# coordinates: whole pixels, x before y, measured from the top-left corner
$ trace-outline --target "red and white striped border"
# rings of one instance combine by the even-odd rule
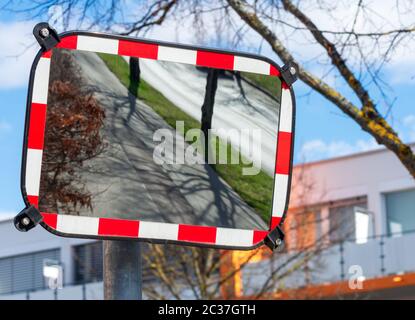
[[[43,222],[50,228],[62,234],[101,237],[111,237],[138,238],[158,240],[169,240],[190,243],[198,243],[224,247],[250,248],[261,242],[269,231],[236,229],[206,226],[201,226],[117,219],[72,216],[53,213],[42,213],[44,218]],[[56,46],[60,48],[106,53],[190,64],[194,65],[262,74],[281,77],[279,70],[268,62],[254,58],[240,56],[228,53],[221,53],[198,49],[196,50],[184,48],[130,40],[121,40],[98,36],[76,35],[70,35],[61,38],[61,42]],[[38,200],[47,106],[51,50],[42,55],[35,70],[32,92],[27,143],[25,185],[28,203],[38,207]],[[283,81],[281,103],[273,196],[272,215],[270,226],[270,230],[278,226],[285,212],[287,198],[291,159],[293,107],[292,94],[287,85]]]

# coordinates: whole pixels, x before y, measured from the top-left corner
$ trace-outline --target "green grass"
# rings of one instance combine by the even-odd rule
[[[256,210],[267,223],[270,218],[270,214],[272,199],[273,180],[271,177],[261,170],[257,175],[243,175],[242,172],[244,165],[239,162],[241,164],[216,164],[212,166],[215,170],[241,197],[246,203]],[[219,143],[216,148],[216,154],[218,154],[219,148],[226,148],[227,156],[229,160],[233,151],[239,153],[232,148],[231,144],[227,143],[220,139],[218,139]],[[244,161],[243,163],[248,163]]]
[[[257,85],[277,98],[278,101],[280,101],[281,91],[281,82],[279,78],[280,77],[267,77],[263,75],[252,73],[245,72],[241,72],[241,76],[247,79],[253,83]]]
[[[240,196],[245,202],[257,211],[268,224],[271,214],[273,179],[261,170],[257,175],[242,175],[242,169],[248,167],[240,162],[237,164],[216,164],[211,166]],[[158,91],[141,78],[138,92],[131,92],[135,95],[149,106],[167,122],[171,127],[176,128],[176,121],[184,121],[184,132],[181,132],[184,136],[188,130],[194,128],[200,128],[200,121],[194,119],[171,102]],[[129,70],[129,65],[121,56],[99,53],[99,55],[111,71],[115,74],[122,84],[128,88],[135,87],[130,83]],[[216,150],[215,157],[220,152],[227,152],[228,159],[230,159],[232,152],[236,152],[228,142],[218,139],[219,143],[216,144]],[[254,74],[249,74],[254,76],[254,78],[249,78],[253,81],[258,81]],[[256,84],[262,85],[260,82]],[[269,84],[270,88],[273,85]]]
[[[136,92],[131,92],[152,108],[158,114],[171,126],[174,128],[176,127],[176,120],[184,121],[184,128],[186,132],[191,128],[199,128],[200,126],[199,122],[180,109],[163,96],[160,92],[155,89],[142,79],[141,78],[138,95]],[[131,86],[129,74],[129,64],[120,56],[113,55],[109,54],[99,53],[99,55],[111,71],[115,74],[122,84],[128,88]]]

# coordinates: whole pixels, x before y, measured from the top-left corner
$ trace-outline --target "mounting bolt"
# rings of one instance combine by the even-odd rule
[[[48,29],[46,28],[42,28],[39,33],[40,34],[42,38],[47,38],[49,35],[50,34]]]
[[[292,76],[293,75],[294,76],[296,74],[296,70],[292,65],[289,70]]]
[[[23,225],[28,226],[30,223],[30,219],[28,217],[24,217],[21,222],[22,222]]]
[[[49,51],[50,50],[55,47],[60,42],[60,38],[56,31],[56,30],[49,26],[49,24],[45,22],[41,22],[37,24],[36,24],[34,28],[33,29],[33,34],[36,40],[39,44],[41,47],[43,52]]]
[[[298,66],[295,63],[291,62],[286,63],[281,69],[281,75],[285,83],[289,86],[291,86],[297,79],[298,70]]]
[[[273,251],[277,249],[279,251],[284,247],[284,243],[283,238],[284,240],[284,234],[280,227],[278,226],[268,233],[268,234],[264,239],[264,244],[270,248]],[[287,70],[288,72],[288,67]]]
[[[32,205],[28,207],[27,207],[20,212],[14,219],[14,224],[18,231],[25,232],[26,232],[33,228],[43,220],[43,218],[41,214],[37,208]]]

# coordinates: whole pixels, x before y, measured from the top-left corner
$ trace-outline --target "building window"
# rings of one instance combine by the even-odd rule
[[[385,198],[386,206],[387,217],[388,233],[391,235],[399,235],[405,232],[415,231],[415,189],[389,193],[385,194]]]
[[[330,226],[330,242],[339,242],[349,240],[353,240],[354,238],[355,225],[354,216],[354,207],[350,206],[343,206],[341,207],[329,208]]]
[[[102,281],[103,277],[103,251],[102,242],[94,242],[86,244],[75,246],[73,250],[73,256],[75,268],[75,283],[85,283]]]
[[[287,246],[289,250],[302,250],[312,248],[316,246],[320,241],[322,241],[321,237],[322,233],[321,226],[321,216],[320,211],[316,209],[312,210],[307,210],[305,209],[292,212],[287,216],[287,220],[285,224],[285,230],[287,238],[286,240]]]
[[[332,205],[329,209],[329,238],[331,243],[335,243],[345,241],[356,241],[356,212],[357,208],[366,209],[367,207],[367,200],[363,201],[351,201],[348,203],[340,203],[336,205]]]
[[[0,259],[0,294],[9,294],[19,292],[38,290],[46,288],[46,284],[43,275],[43,264],[44,260],[60,260],[60,249],[53,249],[55,250],[50,250],[15,256]]]

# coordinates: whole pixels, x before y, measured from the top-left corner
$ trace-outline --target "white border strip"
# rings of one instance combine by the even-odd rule
[[[40,179],[41,173],[42,158],[43,150],[33,149],[27,148],[26,164],[25,181],[26,191],[27,195],[32,196],[38,196],[39,194]]]
[[[84,36],[78,35],[77,38],[77,50],[81,50],[88,51],[105,53],[118,55],[119,40],[104,38]]]
[[[291,93],[289,89],[284,89],[283,87],[281,97],[281,101],[280,120],[279,131],[290,132],[292,131],[292,104]]]
[[[94,235],[94,236],[98,235],[99,218],[91,217],[85,217],[68,215],[64,215],[58,214],[57,217],[57,230],[64,233],[84,235]]]
[[[152,222],[140,221],[139,226],[139,230],[138,237],[140,238],[159,239],[176,240],[177,242],[178,237],[179,225],[177,224],[166,223]]]
[[[32,103],[47,104],[48,89],[49,83],[50,62],[50,58],[41,57],[36,68],[33,85],[32,96]]]
[[[247,72],[259,74],[269,75],[270,73],[270,64],[262,60],[245,57],[235,55],[234,58],[234,70],[237,71]]]
[[[196,65],[197,53],[197,51],[195,50],[182,49],[178,48],[162,46],[158,45],[158,55],[157,60],[188,64]]]
[[[252,230],[234,229],[217,227],[216,240],[215,244],[217,245],[230,246],[245,247],[253,245],[253,239],[254,231]]]
[[[277,174],[279,173],[275,174],[274,185],[274,193],[273,197],[272,216],[275,217],[282,217],[284,212],[285,207],[288,188],[288,180],[289,176],[285,174]]]

